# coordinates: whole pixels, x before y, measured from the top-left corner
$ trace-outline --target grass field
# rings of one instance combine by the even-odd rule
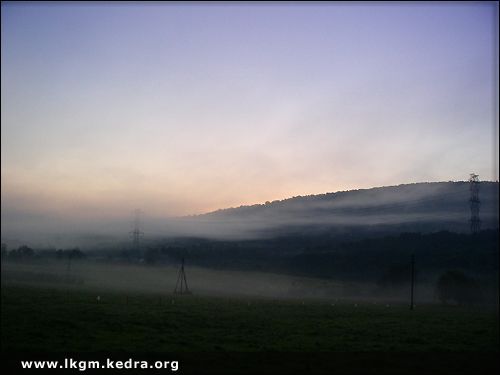
[[[232,298],[146,294],[101,293],[98,303],[96,292],[47,288],[43,289],[11,285],[3,285],[2,290],[1,335],[2,351],[125,351],[129,352],[232,351],[295,351],[299,352],[332,351],[483,351],[498,350],[499,344],[497,312],[452,306],[422,305],[411,311],[404,305],[364,303],[318,300],[282,300],[246,298]]]
[[[219,275],[202,270],[191,269],[190,275],[196,290],[204,291],[202,279],[211,279],[210,291],[223,291],[222,286],[231,286],[244,292],[240,296],[200,294],[179,296],[159,291],[170,290],[174,272],[166,273],[164,269],[125,267],[90,268],[78,275],[86,282],[74,284],[63,283],[64,275],[61,271],[37,266],[24,266],[13,269],[3,268],[1,295],[1,331],[2,363],[17,373],[19,363],[37,353],[51,353],[62,358],[71,353],[93,360],[97,354],[105,356],[129,355],[135,358],[141,353],[156,358],[179,359],[183,374],[319,373],[324,374],[484,374],[495,368],[499,345],[497,310],[492,308],[469,308],[420,303],[412,312],[406,304],[393,301],[355,300],[337,296],[312,298],[310,293],[290,298],[283,296],[290,280],[283,276],[223,273]],[[322,282],[302,279],[300,283],[314,290]],[[262,297],[250,297],[250,286],[256,286]],[[266,289],[264,281],[275,288]]]

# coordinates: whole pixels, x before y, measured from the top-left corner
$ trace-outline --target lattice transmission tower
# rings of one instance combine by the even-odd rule
[[[184,258],[182,258],[182,262],[179,271],[176,286],[174,290],[175,295],[176,294],[191,294],[191,293],[188,287],[186,275],[184,267]]]
[[[471,215],[470,222],[470,227],[471,233],[476,233],[480,231],[481,225],[481,221],[479,217],[480,206],[479,191],[480,184],[479,180],[479,176],[471,172],[469,180],[470,192],[470,197],[469,199]]]

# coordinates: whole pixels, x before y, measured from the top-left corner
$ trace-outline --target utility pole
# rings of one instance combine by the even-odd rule
[[[176,286],[174,290],[175,295],[176,294],[191,294],[188,287],[187,280],[184,267],[184,258],[182,258],[181,268],[180,269],[178,275]]]
[[[415,276],[414,278],[415,272],[415,259],[414,254],[412,254],[411,259],[411,293],[410,310],[413,310],[414,308],[414,282]]]
[[[66,282],[69,283],[71,282],[71,266],[72,258],[73,254],[71,250],[69,250],[68,257],[66,273]]]
[[[133,228],[131,232],[130,233],[132,236],[132,244],[134,252],[137,257],[140,257],[141,253],[140,243],[140,239],[144,234],[145,233],[141,231],[141,223],[140,216],[143,212],[139,209],[137,209],[133,211]]]
[[[469,180],[470,192],[470,197],[469,199],[471,215],[470,222],[470,229],[472,234],[479,233],[481,225],[481,221],[479,217],[480,204],[479,193],[479,176],[471,172]]]

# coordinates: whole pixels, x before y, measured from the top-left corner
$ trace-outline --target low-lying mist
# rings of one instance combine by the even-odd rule
[[[409,299],[409,287],[405,285],[382,290],[376,283],[360,282],[347,282],[318,278],[290,276],[282,274],[247,271],[235,271],[217,270],[187,265],[186,272],[189,289],[195,295],[217,296],[301,299],[326,299],[335,302],[343,300],[351,300],[375,302],[379,301],[407,303]],[[80,289],[92,291],[96,293],[117,292],[125,295],[142,294],[157,294],[167,296],[172,296],[175,288],[179,270],[177,266],[170,265],[154,266],[86,261],[77,261],[70,264],[64,261],[45,260],[31,263],[2,262],[2,284],[19,284],[37,287]],[[433,285],[416,283],[417,302],[422,303],[436,302]]]
[[[322,228],[342,232],[369,230],[373,229],[392,232],[413,231],[428,232],[446,230],[465,233],[469,231],[470,208],[469,204],[470,192],[468,182],[441,182],[437,183],[421,183],[296,197],[267,203],[220,210],[206,214],[182,217],[169,217],[167,211],[163,217],[150,215],[146,211],[141,218],[141,227],[146,239],[184,237],[199,237],[232,240],[270,238],[283,233],[289,234],[299,231],[312,231]],[[11,247],[25,244],[38,247],[69,247],[78,246],[85,249],[110,246],[119,242],[124,243],[129,241],[132,228],[132,216],[77,219],[74,213],[68,212],[57,217],[18,209],[10,206],[8,201],[2,201],[2,242]],[[481,207],[480,214],[483,229],[498,228],[498,182],[482,182],[480,190]]]

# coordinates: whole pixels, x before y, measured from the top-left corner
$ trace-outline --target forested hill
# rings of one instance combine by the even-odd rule
[[[201,232],[256,234],[295,231],[323,230],[327,228],[339,231],[353,230],[370,231],[388,230],[393,231],[431,231],[448,230],[462,232],[469,231],[470,207],[470,187],[468,182],[432,182],[335,192],[317,195],[299,196],[279,201],[267,202],[263,204],[218,210],[207,214],[191,217],[187,220],[193,224],[193,229],[197,224]],[[498,182],[481,182],[479,195],[481,203],[480,214],[483,229],[498,228]]]

